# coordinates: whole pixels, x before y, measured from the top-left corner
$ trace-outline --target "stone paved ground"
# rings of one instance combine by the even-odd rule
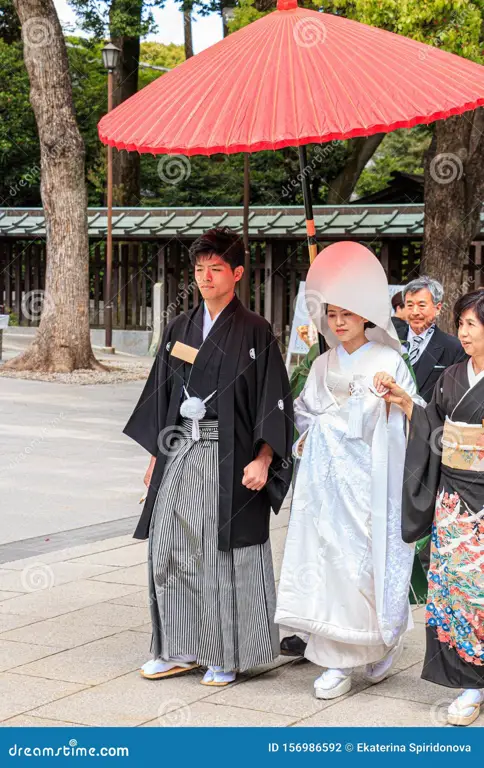
[[[150,629],[146,585],[146,543],[122,536],[46,554],[42,557],[4,563],[0,571],[0,721],[3,726],[27,725],[50,726],[212,726],[440,726],[450,699],[449,692],[420,679],[424,642],[423,608],[415,611],[415,629],[407,636],[405,652],[389,680],[370,688],[361,678],[356,677],[352,692],[340,700],[323,702],[314,698],[311,685],[319,670],[309,662],[280,657],[272,664],[241,675],[236,683],[224,689],[211,689],[200,685],[201,672],[195,671],[174,680],[148,681],[139,676],[138,668],[149,656]],[[287,506],[273,522],[272,538],[276,567],[279,571],[288,514]],[[473,726],[484,725],[482,716]]]
[[[138,501],[143,492],[143,476],[148,464],[147,454],[121,432],[143,388],[142,380],[111,385],[74,385],[0,378],[0,488],[1,510],[0,545],[82,528],[118,520],[138,514]],[[9,559],[23,556],[20,551]],[[123,533],[133,529],[130,525]]]
[[[372,688],[356,676],[353,690],[343,699],[325,702],[314,699],[311,685],[319,670],[309,662],[280,657],[275,663],[240,676],[236,683],[225,689],[212,689],[200,685],[201,672],[195,671],[175,680],[147,681],[138,674],[139,666],[149,658],[150,631],[146,583],[146,543],[131,539],[146,460],[144,453],[120,433],[142,386],[140,382],[94,387],[1,379],[0,386],[0,491],[2,499],[0,537],[0,725],[31,725],[160,726],[164,725],[369,726],[441,725],[452,693],[419,679],[424,649],[423,609],[415,611],[415,629],[407,635],[405,652],[390,679]],[[288,505],[273,519],[271,537],[278,579],[288,517]],[[484,726],[484,715],[473,725]]]

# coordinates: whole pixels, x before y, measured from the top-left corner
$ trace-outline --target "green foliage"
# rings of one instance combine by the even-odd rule
[[[0,39],[0,206],[37,206],[41,205],[40,192],[40,150],[34,116],[29,100],[29,81],[23,60],[22,46],[20,42],[8,45]],[[107,110],[107,81],[101,53],[103,42],[81,37],[69,36],[66,40],[76,114],[79,126],[86,148],[86,171],[88,186],[88,200],[90,205],[103,205],[106,182],[106,150],[98,138],[97,123]],[[183,46],[141,43],[141,60],[159,66],[173,67],[184,59]],[[161,71],[142,68],[140,72],[140,88],[162,75]]]
[[[215,155],[210,157],[174,158],[170,156],[142,156],[141,166],[143,183],[141,204],[147,205],[186,206],[190,205],[201,206],[241,205],[243,201],[243,174],[244,160],[242,154],[229,155]],[[297,148],[288,148],[283,150],[258,152],[250,155],[250,174],[251,188],[250,201],[252,205],[290,205],[303,203],[298,175],[300,171]],[[308,148],[308,165],[311,173],[313,200],[317,205],[325,202],[327,191],[327,181],[333,179],[341,168],[344,161],[344,148],[341,141],[332,145],[316,145]]]
[[[0,181],[0,201],[9,206],[40,206],[40,156],[35,122],[28,98],[29,83],[23,62],[21,44],[7,46],[0,41],[0,103],[2,107],[0,126],[0,167],[3,172]],[[162,169],[174,159],[164,156],[141,155],[141,205],[181,206],[240,205],[243,200],[243,155],[189,158],[190,175],[174,185],[165,179],[171,175]],[[106,149],[98,140],[97,123],[106,110],[107,86],[101,55],[102,42],[71,36],[67,40],[69,61],[77,119],[86,146],[86,170],[89,205],[103,205],[106,185]],[[289,149],[256,153],[251,156],[251,203],[263,205],[302,204],[300,185],[298,181],[299,165],[297,149]],[[335,143],[321,147],[308,147],[308,156],[315,204],[325,202],[328,181],[335,177],[344,162],[344,144]],[[150,42],[141,44],[141,61],[171,68],[184,60],[183,46],[165,45]],[[163,75],[160,71],[141,68],[140,73],[140,88]],[[11,75],[3,77],[10,69]]]
[[[33,114],[29,101],[29,82],[23,61],[21,42],[2,37],[2,28],[15,31],[16,20],[12,12],[12,0],[3,0],[0,16],[0,205],[31,206],[40,205],[39,175],[40,163],[38,137]],[[338,14],[386,28],[480,61],[482,57],[482,20],[484,16],[484,0],[333,0],[324,1],[324,11]],[[106,150],[98,140],[97,123],[106,110],[107,84],[101,57],[102,40],[107,24],[109,5],[106,0],[72,0],[73,6],[85,16],[85,25],[101,39],[67,37],[68,52],[76,113],[86,147],[86,171],[90,205],[102,205],[104,200],[106,171]],[[243,155],[189,158],[190,175],[177,184],[170,183],[163,169],[170,157],[141,155],[141,205],[241,205],[243,196]],[[388,134],[361,176],[356,192],[359,196],[385,187],[393,170],[419,173],[422,169],[424,152],[430,140],[431,128],[423,126]],[[281,151],[256,153],[251,156],[251,203],[263,205],[302,204],[297,150],[289,148]],[[348,142],[333,142],[321,147],[308,147],[314,203],[325,202],[328,184],[344,166]],[[173,68],[184,61],[183,46],[142,42],[140,60],[155,66]],[[125,13],[132,19],[140,8],[134,0],[116,0],[117,22],[124,33],[140,33],[148,28],[150,3],[143,5],[142,19],[138,27],[129,27]],[[253,0],[239,0],[230,29],[234,31],[265,15],[257,10]],[[158,70],[140,68],[140,89],[164,74]],[[196,4],[196,11],[201,12],[210,5],[216,10],[217,0]]]
[[[112,37],[125,36],[130,37],[143,36],[156,30],[151,9],[152,4],[163,8],[164,0],[144,3],[140,0],[69,0],[69,4],[75,11],[79,27],[99,40],[103,39],[106,34]]]
[[[358,197],[378,191],[384,188],[390,180],[392,171],[398,171],[419,174],[423,174],[423,160],[424,154],[430,144],[432,131],[430,126],[417,126],[411,129],[401,129],[387,134],[361,175],[355,190],[355,195]]]
[[[321,0],[310,7],[319,7],[326,13],[338,14],[357,21],[386,29],[482,63],[484,58],[483,41],[484,0],[385,0]],[[380,190],[387,185],[392,171],[423,173],[423,156],[430,142],[432,127],[420,126],[409,130],[405,129],[388,134],[360,177],[355,192],[358,196]],[[229,23],[229,29],[233,32],[266,15],[255,8],[254,0],[239,0],[233,21]],[[340,142],[339,158],[342,163],[348,142]]]
[[[0,39],[0,205],[7,206],[36,204],[38,197],[40,157],[37,131],[34,117],[29,100],[29,83],[22,56],[22,46],[20,42],[15,42],[9,45]]]
[[[484,0],[325,0],[321,5],[325,12],[336,13],[355,20],[391,31],[479,62],[483,60],[482,44],[483,34],[482,28],[484,9]]]
[[[483,34],[484,4],[483,0],[405,0],[329,0],[324,2],[324,12],[342,14],[346,17],[400,34],[479,62],[483,64]],[[397,131],[387,135],[361,175],[355,191],[358,196],[377,191],[387,186],[392,171],[404,171],[414,173],[423,173],[424,153],[430,144],[432,126],[420,126],[412,129]]]
[[[184,61],[185,59],[184,49],[182,45],[177,45],[173,43],[166,45],[154,42],[141,42],[141,59],[143,62],[158,66],[163,66],[171,69]],[[159,75],[155,74],[151,78],[154,79]]]
[[[10,308],[8,307],[4,307],[4,312],[9,315],[9,326],[13,326],[18,327],[19,325],[19,318],[17,314]]]
[[[267,13],[258,11],[254,5],[254,0],[239,0],[239,1],[234,11],[234,17],[228,24],[229,31],[234,32],[268,14]]]
[[[21,30],[19,19],[14,7],[12,0],[2,0],[2,3],[0,7],[0,39],[7,43],[9,43],[20,40]]]

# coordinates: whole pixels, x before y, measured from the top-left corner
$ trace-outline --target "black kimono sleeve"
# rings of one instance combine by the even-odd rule
[[[292,475],[292,460],[291,456],[294,425],[293,403],[288,376],[278,344],[269,326],[262,332],[261,347],[262,351],[257,358],[257,382],[258,402],[253,437],[253,456],[257,456],[262,444],[266,443],[273,449],[274,455],[270,468],[268,481],[266,488],[273,511],[278,512],[289,489]]]
[[[169,401],[171,384],[168,365],[171,332],[173,326],[173,322],[166,327],[152,367],[144,388],[136,406],[123,431],[128,436],[137,442],[153,456],[157,457],[158,449],[158,437],[165,424]]]
[[[441,436],[445,415],[443,404],[442,389],[445,373],[436,384],[432,399],[426,408],[414,404],[410,427],[406,453],[402,505],[402,537],[405,542],[412,543],[430,534],[434,515],[436,497],[439,486],[441,469]]]

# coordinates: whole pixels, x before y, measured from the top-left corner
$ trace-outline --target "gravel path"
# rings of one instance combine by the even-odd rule
[[[107,359],[101,355],[97,354],[97,359],[111,370],[103,371],[80,369],[70,373],[46,373],[30,371],[23,371],[5,370],[0,366],[0,377],[18,379],[86,385],[99,384],[109,384],[146,379],[154,359],[150,357],[144,359],[124,357],[120,359],[116,358],[116,363],[111,362],[113,357]]]

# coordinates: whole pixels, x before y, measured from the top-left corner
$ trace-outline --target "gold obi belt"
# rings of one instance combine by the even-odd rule
[[[454,422],[446,417],[442,438],[442,464],[450,468],[469,471],[484,472],[484,423],[479,425]]]

